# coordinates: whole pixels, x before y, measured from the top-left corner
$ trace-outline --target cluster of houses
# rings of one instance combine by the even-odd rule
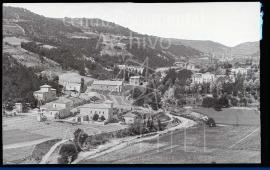
[[[40,90],[33,92],[34,97],[44,105],[40,106],[38,120],[41,120],[41,117],[44,116],[49,120],[66,118],[74,115],[75,114],[71,111],[75,109],[81,113],[75,116],[77,122],[83,122],[87,121],[92,120],[95,114],[105,122],[110,120],[113,116],[113,110],[114,106],[112,101],[107,100],[105,101],[98,95],[93,96],[97,98],[97,100],[91,102],[77,107],[74,106],[74,101],[68,98],[71,96],[69,94],[68,97],[56,97],[56,90],[49,85],[46,84],[42,86],[41,85]],[[119,93],[123,92],[124,82],[121,80],[94,80],[92,84],[89,88],[92,91],[107,91]],[[71,93],[76,94],[80,94],[81,84],[72,82],[66,82],[64,86],[63,91],[66,95]],[[140,76],[131,76],[129,84],[132,85],[137,86],[141,84],[141,80]],[[91,93],[85,93],[86,95]],[[72,94],[71,97],[75,97]]]
[[[49,119],[59,119],[68,117],[73,115],[71,111],[75,108],[79,111],[79,114],[75,116],[77,122],[82,122],[92,120],[95,115],[100,120],[102,117],[102,121],[108,121],[112,119],[113,115],[113,110],[116,106],[112,103],[114,102],[103,99],[99,96],[96,95],[97,100],[91,102],[87,104],[79,105],[78,107],[74,105],[74,101],[73,101],[66,97],[61,97],[57,98],[56,91],[57,90],[46,84],[42,86],[41,85],[40,90],[34,92],[33,94],[36,99],[40,101],[45,105],[40,106],[40,110],[44,116]],[[231,81],[235,81],[236,74],[242,74],[246,75],[248,72],[248,68],[231,68],[231,74],[229,75],[222,74],[218,75],[209,72],[203,73],[199,73],[194,64],[185,62],[176,62],[174,67],[190,70],[193,72],[191,85],[201,84],[208,83],[212,84],[221,78],[229,77]],[[123,91],[125,85],[123,80],[94,80],[89,88],[92,92],[95,91],[107,91],[111,92],[120,93]],[[137,76],[131,76],[127,85],[138,86],[142,85],[142,79],[139,73],[143,73],[143,68],[137,66],[117,65],[121,69],[127,69],[132,72],[133,71],[137,72]],[[82,87],[80,82],[65,82],[64,85],[63,92],[69,96],[76,97],[80,96]],[[132,123],[136,117],[135,115],[129,113],[123,116],[126,123]]]

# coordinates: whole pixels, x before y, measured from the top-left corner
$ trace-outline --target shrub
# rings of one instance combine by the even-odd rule
[[[216,99],[212,97],[207,97],[203,99],[202,106],[207,108],[214,107],[215,107],[216,101]]]
[[[99,145],[101,145],[109,141],[103,134],[99,134],[99,135],[88,136],[86,140],[85,141],[86,146],[87,144],[87,148],[94,148]]]
[[[222,97],[218,99],[217,104],[221,106],[222,107],[229,107],[229,102],[227,98],[226,97]]]
[[[102,115],[100,118],[101,122],[102,121],[106,120],[104,116]]]
[[[93,120],[96,121],[99,119],[99,115],[95,113],[93,116]]]
[[[206,126],[207,125],[210,127],[215,127],[216,126],[215,122],[213,118],[209,118],[206,122]]]
[[[83,144],[88,137],[88,134],[83,131],[83,130],[78,128],[73,134],[74,134],[74,138],[73,142],[74,142],[76,147],[78,151],[79,151],[83,150],[81,148]]]
[[[238,99],[234,97],[232,97],[231,100],[231,105],[234,106],[238,106]]]
[[[70,163],[76,159],[78,155],[78,152],[75,145],[72,143],[68,143],[70,144],[63,144],[60,149],[59,154],[62,157],[58,158],[58,162],[62,164],[66,164]]]

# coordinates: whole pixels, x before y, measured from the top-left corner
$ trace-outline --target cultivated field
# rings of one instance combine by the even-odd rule
[[[54,122],[39,122],[36,120],[36,116],[28,114],[28,116],[24,116],[7,118],[3,118],[2,126],[3,128],[3,157],[6,162],[16,160],[15,158],[10,158],[17,152],[16,148],[17,149],[21,150],[21,148],[25,148],[25,150],[22,149],[22,155],[18,155],[18,159],[22,158],[26,155],[30,155],[31,151],[29,147],[45,141],[49,139],[64,138],[68,138],[68,139],[72,138],[75,130],[79,128],[83,129],[89,135],[98,133],[115,131],[126,127],[115,123],[104,125],[97,124],[89,122],[89,123],[78,125],[73,125],[68,123]]]
[[[195,111],[202,112],[215,119],[219,123],[224,124],[211,128],[207,126],[201,125],[183,130],[178,130],[155,139],[147,141],[143,141],[139,143],[99,157],[81,162],[82,164],[109,163],[137,164],[144,163],[150,164],[159,163],[169,164],[206,163],[261,163],[261,158],[260,156],[261,152],[260,123],[259,114],[249,109],[244,109],[234,108],[224,109],[220,112],[210,109],[201,108]],[[235,118],[237,115],[237,124]]]
[[[260,123],[260,114],[259,112],[249,108],[223,108],[222,111],[215,111],[214,109],[210,108],[199,108],[197,109],[193,109],[193,111],[200,113],[206,114],[208,116],[214,118],[215,122],[218,123],[222,124],[239,125],[259,125]]]
[[[182,164],[191,163],[260,163],[260,130],[255,126],[225,126],[212,128],[200,126],[195,128],[187,129],[186,132],[183,130],[176,131],[171,134],[170,133],[153,140],[145,141],[108,154],[103,156],[81,162],[85,164],[96,163],[113,163],[134,164],[145,163],[149,164],[156,163],[165,163],[163,164],[180,163]]]

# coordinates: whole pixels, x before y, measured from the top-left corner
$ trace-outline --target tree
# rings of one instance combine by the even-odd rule
[[[70,143],[66,144],[63,144],[60,149],[59,151],[59,155],[62,156],[58,158],[58,163],[67,164],[69,164],[77,158],[78,154],[78,152],[74,144]]]
[[[218,91],[216,86],[214,86],[212,92],[213,97],[216,99],[218,98]]]
[[[134,100],[133,104],[139,106],[143,106],[144,102],[144,97],[141,95],[143,94],[139,88],[135,87],[131,92],[132,97],[135,101]]]
[[[216,124],[213,118],[209,118],[206,122],[206,126],[207,125],[210,127],[215,127],[216,125]]]
[[[84,78],[81,78],[81,82],[80,91],[82,94],[84,91],[85,86],[84,83]]]
[[[214,107],[215,106],[217,102],[216,103],[217,100],[211,97],[207,97],[203,99],[202,106],[207,108]]]
[[[218,106],[219,105],[222,107],[229,107],[229,102],[227,98],[228,97],[222,96],[223,97],[219,98],[217,102],[218,102]]]
[[[106,120],[104,116],[102,115],[100,118],[101,122],[102,121]]]
[[[99,115],[95,113],[93,116],[93,120],[96,121],[99,119]]]

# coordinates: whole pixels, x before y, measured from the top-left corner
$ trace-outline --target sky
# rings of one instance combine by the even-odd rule
[[[98,18],[115,23],[128,28],[135,32],[167,38],[174,38],[196,40],[209,40],[221,43],[231,47],[239,44],[245,42],[259,41],[261,38],[260,2],[217,2],[215,3],[8,3],[3,5],[25,8],[33,12],[47,17],[60,18],[69,17],[74,18],[78,17],[93,18]]]

